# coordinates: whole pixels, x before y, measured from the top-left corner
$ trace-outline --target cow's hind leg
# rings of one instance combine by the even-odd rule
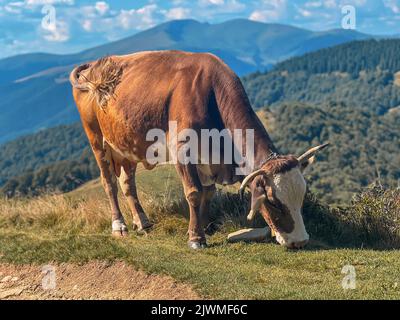
[[[84,122],[84,127],[86,132],[95,157],[100,170],[102,184],[109,199],[112,213],[112,234],[119,237],[127,235],[128,230],[121,212],[118,201],[118,191],[111,150],[107,144],[103,142],[103,138],[98,127],[96,131],[89,128]]]
[[[128,230],[121,212],[118,201],[118,190],[115,172],[114,171],[113,161],[111,155],[111,150],[106,148],[102,150],[94,150],[95,156],[99,164],[100,169],[101,173],[101,180],[105,191],[109,199],[112,213],[112,234],[118,237],[127,235]]]
[[[126,198],[132,213],[133,220],[134,226],[139,230],[137,231],[147,230],[152,227],[153,224],[150,222],[143,209],[140,203],[138,198],[135,180],[135,174],[137,165],[126,160],[122,164],[121,173],[118,179],[122,190]]]
[[[177,164],[177,170],[180,175],[182,179],[184,190],[185,196],[187,200],[190,210],[190,217],[188,233],[189,235],[189,240],[188,244],[191,249],[198,249],[206,247],[206,240],[201,214],[201,206],[203,189],[199,179],[195,165],[189,164],[187,165]]]

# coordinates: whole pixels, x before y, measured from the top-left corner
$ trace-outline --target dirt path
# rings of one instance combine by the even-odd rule
[[[178,299],[196,299],[200,298],[189,285],[177,283],[172,277],[156,275],[148,275],[141,271],[136,270],[123,262],[109,263],[96,261],[82,265],[70,264],[50,265],[46,267],[35,265],[24,265],[20,266],[5,264],[0,264],[0,300],[5,299],[166,299],[171,300]]]

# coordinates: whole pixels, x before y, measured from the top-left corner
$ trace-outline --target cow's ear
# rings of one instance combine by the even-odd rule
[[[300,169],[302,173],[304,172],[307,167],[311,164],[315,162],[315,156],[312,156],[312,157],[300,163]]]
[[[251,209],[247,217],[248,221],[252,221],[262,205],[267,198],[266,189],[267,186],[268,188],[268,178],[264,176],[260,176],[256,178],[259,181],[254,181],[254,188],[252,188],[251,205]]]

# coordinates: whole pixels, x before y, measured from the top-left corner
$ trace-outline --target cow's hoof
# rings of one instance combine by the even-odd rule
[[[128,231],[126,230],[112,230],[114,231],[112,233],[113,237],[119,238],[126,237],[128,236]]]
[[[153,228],[154,224],[150,222],[148,222],[141,227],[137,226],[139,225],[134,224],[133,227],[134,231],[138,232],[140,234],[148,234]]]
[[[206,242],[190,241],[188,243],[189,248],[194,250],[203,249],[207,248],[207,244]]]
[[[143,235],[145,236],[149,234],[153,228],[154,224],[152,223],[148,223],[142,227],[138,227],[135,223],[134,226],[134,228],[135,232],[139,235]]]
[[[112,235],[119,238],[128,236],[128,229],[124,222],[124,221],[119,220],[115,220],[112,224]]]

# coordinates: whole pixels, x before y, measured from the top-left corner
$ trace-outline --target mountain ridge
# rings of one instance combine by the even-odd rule
[[[257,71],[268,70],[276,62],[323,47],[327,47],[348,41],[369,38],[369,35],[347,30],[336,30],[317,32],[281,24],[268,24],[242,19],[236,19],[217,24],[202,23],[195,20],[177,20],[164,23],[126,38],[91,48],[78,53],[62,55],[57,54],[35,53],[15,56],[0,60],[0,144],[26,134],[59,124],[67,124],[78,120],[79,116],[73,101],[68,79],[69,70],[75,65],[98,58],[105,55],[124,54],[147,50],[180,50],[196,52],[211,52],[223,59],[237,74],[242,75]]]

